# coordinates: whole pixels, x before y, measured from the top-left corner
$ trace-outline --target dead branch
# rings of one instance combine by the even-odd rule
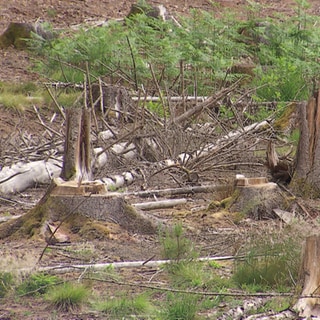
[[[229,87],[221,90],[211,97],[207,99],[203,102],[188,110],[184,113],[178,117],[174,119],[174,123],[178,124],[183,122],[189,119],[193,116],[200,113],[204,109],[216,104],[219,100],[226,96],[229,93],[239,86],[240,82],[241,83],[242,79],[239,79],[233,84]]]
[[[134,192],[125,193],[124,195],[129,195],[138,196],[143,198],[152,197],[160,197],[178,195],[185,194],[204,193],[208,193],[216,191],[224,191],[229,190],[229,189],[234,186],[228,185],[205,185],[201,186],[194,186],[178,188],[171,188],[159,190],[150,190],[146,191]]]

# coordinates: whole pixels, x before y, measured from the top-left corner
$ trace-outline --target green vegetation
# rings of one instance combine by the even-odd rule
[[[18,295],[22,296],[23,295],[38,295],[46,293],[50,287],[58,283],[59,279],[55,276],[49,275],[42,273],[35,273],[37,274],[32,274],[28,277],[18,286],[16,290],[18,294]]]
[[[4,106],[4,107],[22,111],[29,107],[36,106],[40,106],[48,105],[53,108],[55,107],[51,97],[48,92],[44,88],[40,87],[35,83],[31,82],[19,83],[10,83],[0,82],[0,105]],[[68,107],[72,106],[81,93],[77,91],[69,89],[57,89],[52,92],[58,104],[64,107]]]
[[[69,282],[59,286],[53,287],[48,291],[46,297],[49,302],[57,311],[61,311],[65,312],[72,311],[79,309],[86,301],[86,299],[89,295],[89,289],[81,284],[74,284]]]
[[[193,247],[191,242],[185,237],[182,225],[181,223],[176,223],[172,228],[168,228],[163,235],[160,230],[160,241],[162,245],[162,255],[164,259],[174,260],[178,261],[182,259],[188,259],[196,257],[196,254]]]
[[[171,320],[183,319],[186,320],[191,320],[195,319],[197,310],[198,299],[196,295],[178,294],[168,294],[164,309],[162,312],[162,319]]]
[[[297,280],[300,265],[301,247],[299,239],[290,237],[284,238],[279,237],[279,235],[269,235],[269,237],[257,239],[247,247],[248,252],[245,258],[238,261],[235,265],[235,269],[233,277],[233,281],[241,288],[253,292],[264,291],[271,289],[281,291],[286,291],[293,287]]]
[[[14,281],[13,276],[11,273],[7,272],[0,272],[0,298],[3,298],[9,291],[13,286],[14,285]]]
[[[126,20],[125,25],[110,21],[109,26],[79,30],[72,35],[51,41],[49,45],[41,48],[39,53],[46,56],[46,60],[38,63],[39,71],[55,79],[70,82],[82,82],[86,62],[88,62],[93,79],[100,76],[106,77],[112,82],[120,81],[128,86],[137,89],[142,86],[147,90],[155,88],[155,82],[164,93],[169,89],[176,94],[180,94],[183,90],[185,94],[194,95],[196,90],[198,95],[210,95],[224,84],[232,82],[240,77],[246,76],[245,86],[256,89],[253,97],[258,101],[286,101],[307,99],[313,87],[313,81],[318,80],[320,67],[317,61],[320,54],[320,31],[317,24],[319,18],[306,14],[304,6],[300,3],[297,7],[297,14],[293,17],[284,16],[261,19],[255,16],[254,8],[248,8],[249,17],[248,21],[238,21],[233,14],[226,14],[216,17],[213,11],[192,10],[187,17],[179,17],[180,27],[170,21],[164,21],[150,17],[144,14],[135,15]],[[245,68],[244,60],[252,62],[254,67]],[[183,89],[181,80],[183,76]]]
[[[101,302],[97,304],[97,309],[102,312],[107,314],[110,319],[124,319],[127,317],[132,317],[136,316],[140,319],[147,319],[153,310],[153,307],[147,294],[141,294],[134,296],[130,296],[126,293],[122,293],[122,297],[111,298],[106,301]]]

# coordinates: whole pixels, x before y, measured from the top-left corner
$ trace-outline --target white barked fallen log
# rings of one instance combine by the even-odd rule
[[[52,179],[59,176],[61,171],[61,162],[57,160],[53,160],[49,159],[48,161],[43,160],[26,163],[19,163],[15,164],[10,167],[3,167],[0,173],[0,193],[4,194],[8,194],[21,192],[27,189],[35,186],[39,184],[49,184]]]

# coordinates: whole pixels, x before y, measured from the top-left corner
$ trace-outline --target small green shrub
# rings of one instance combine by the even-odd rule
[[[83,285],[70,283],[66,283],[56,287],[52,287],[48,290],[47,295],[47,299],[52,306],[54,308],[62,312],[67,312],[76,310],[80,308],[85,301],[89,294],[89,289]]]
[[[1,272],[0,275],[0,298],[3,298],[12,287],[14,283],[14,279],[12,274],[8,272]]]
[[[149,300],[148,294],[141,294],[133,297],[125,294],[123,296],[118,298],[108,299],[107,301],[101,302],[97,304],[97,309],[102,312],[108,314],[109,317],[113,319],[123,319],[129,316],[136,316],[143,317],[148,315],[153,309],[153,307]]]
[[[39,274],[33,274],[31,275],[27,278],[18,286],[16,290],[19,295],[36,295],[43,294],[47,292],[50,286],[57,284],[59,280],[58,277],[41,273],[37,273]]]
[[[165,259],[175,260],[178,261],[184,259],[192,258],[196,257],[196,253],[192,244],[190,240],[185,237],[182,225],[181,223],[177,223],[172,228],[168,228],[163,234],[160,230],[160,242],[162,246],[162,257]]]

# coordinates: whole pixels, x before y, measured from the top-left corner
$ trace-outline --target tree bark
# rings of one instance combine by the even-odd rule
[[[300,124],[300,137],[296,155],[296,164],[294,174],[290,186],[296,193],[302,196],[307,196],[311,198],[318,198],[320,195],[320,90],[318,90],[308,102],[302,102],[298,107],[298,113]]]
[[[63,167],[61,174],[61,178],[65,180],[76,180],[80,183],[83,181],[91,180],[92,176],[91,163],[91,148],[90,139],[91,117],[91,113],[90,109],[71,108],[66,110],[66,133],[64,149]]]
[[[320,317],[320,297],[315,297],[305,298],[305,296],[310,296],[315,295],[319,296],[320,292],[320,271],[319,267],[320,257],[320,235],[316,236],[311,236],[306,239],[304,250],[304,254],[302,262],[302,266],[300,275],[300,279],[303,289],[301,294],[302,298],[299,299],[294,308],[299,312],[299,316],[306,317],[316,317]]]

